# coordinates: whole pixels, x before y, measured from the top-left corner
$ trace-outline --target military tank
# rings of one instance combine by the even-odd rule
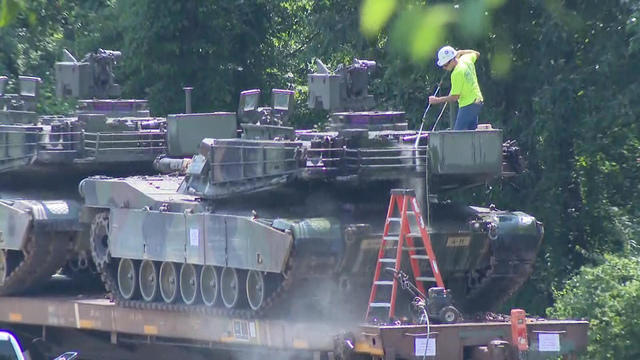
[[[238,114],[244,134],[239,138],[226,138],[221,134],[202,140],[197,153],[190,159],[159,158],[158,167],[175,174],[118,178],[89,177],[78,186],[87,212],[91,214],[90,242],[94,259],[106,288],[120,305],[169,310],[211,312],[251,317],[278,313],[320,316],[361,317],[367,304],[390,189],[398,186],[415,188],[426,207],[429,230],[445,281],[464,311],[494,308],[529,276],[542,236],[542,225],[528,214],[454,204],[436,199],[438,194],[483,183],[512,172],[503,160],[515,157],[511,149],[503,149],[501,130],[447,131],[424,133],[408,130],[403,111],[372,111],[373,99],[367,92],[368,76],[375,62],[358,60],[331,73],[320,61],[318,72],[309,75],[309,107],[331,110],[327,131],[297,130],[285,125],[294,93],[283,90],[273,91],[273,107],[258,108],[259,90],[242,92]]]
[[[114,82],[114,66],[121,56],[120,52],[100,49],[78,61],[65,49],[63,61],[56,63],[56,91],[58,96],[77,99],[77,108],[69,115],[39,115],[34,111],[41,79],[33,77],[19,77],[19,94],[11,95],[4,92],[8,77],[0,77],[3,105],[0,113],[0,206],[0,294],[5,295],[35,290],[66,264],[66,270],[86,270],[92,263],[88,240],[89,228],[80,221],[82,214],[82,200],[77,192],[77,184],[85,177],[96,174],[119,176],[154,173],[153,162],[159,154],[181,156],[192,153],[210,128],[222,128],[235,137],[236,126],[235,115],[227,113],[177,114],[165,118],[151,117],[146,100],[130,99],[112,99],[120,96],[120,86]],[[199,133],[190,130],[198,127]]]

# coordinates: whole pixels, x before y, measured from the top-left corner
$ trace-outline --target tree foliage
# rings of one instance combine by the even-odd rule
[[[636,258],[626,258],[611,256],[606,256],[605,261],[602,265],[591,267],[584,267],[575,277],[570,280],[562,290],[554,292],[555,305],[547,311],[549,316],[557,318],[588,318],[590,323],[588,350],[585,359],[636,359],[640,357],[640,344],[636,341],[640,336],[640,329],[637,325],[637,315],[640,310],[640,260]]]

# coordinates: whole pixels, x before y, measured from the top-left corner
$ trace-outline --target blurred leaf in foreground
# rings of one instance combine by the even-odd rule
[[[0,7],[0,27],[6,26],[12,22],[16,17],[19,12],[24,8],[23,2],[19,0],[1,0]]]
[[[360,31],[366,36],[370,38],[376,37],[382,28],[387,22],[392,15],[395,9],[397,1],[395,0],[363,0],[360,15]]]

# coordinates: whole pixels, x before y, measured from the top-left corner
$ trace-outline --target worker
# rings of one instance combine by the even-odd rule
[[[477,127],[479,113],[483,105],[483,97],[478,82],[474,64],[481,53],[474,50],[456,50],[452,47],[447,45],[441,48],[438,52],[437,65],[451,72],[451,89],[449,95],[441,97],[435,96],[429,96],[429,104],[436,104],[446,102],[458,101],[459,108],[454,126],[454,130],[475,130]]]

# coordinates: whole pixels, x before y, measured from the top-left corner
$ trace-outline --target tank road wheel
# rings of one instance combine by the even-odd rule
[[[122,258],[119,263],[118,268],[117,277],[120,294],[124,299],[128,300],[132,299],[136,297],[138,288],[137,283],[137,267],[133,260],[124,258]]]
[[[158,272],[156,266],[154,262],[150,260],[143,260],[140,266],[139,273],[139,283],[141,296],[145,301],[150,302],[154,301],[157,297],[158,291]]]
[[[180,272],[180,292],[182,299],[183,303],[190,305],[196,302],[198,293],[198,274],[194,265],[190,264],[182,264]]]
[[[109,238],[109,212],[99,212],[94,218],[91,225],[90,234],[90,247],[92,256],[95,264],[98,270],[102,270],[110,261]]]
[[[247,298],[249,305],[252,310],[258,310],[262,306],[265,296],[265,282],[264,278],[263,273],[255,270],[248,271],[246,282],[246,292]]]
[[[170,262],[163,262],[161,266],[159,275],[160,279],[160,292],[163,300],[167,303],[174,303],[178,296],[178,274],[174,263]]]
[[[242,281],[240,272],[234,268],[225,267],[222,271],[220,279],[220,284],[221,296],[225,307],[230,308],[238,307],[240,304],[241,294],[244,294],[244,281]]]
[[[218,281],[217,272],[215,267],[208,265],[204,265],[201,270],[200,277],[200,285],[201,297],[204,304],[208,306],[212,306],[216,304],[218,293]]]

